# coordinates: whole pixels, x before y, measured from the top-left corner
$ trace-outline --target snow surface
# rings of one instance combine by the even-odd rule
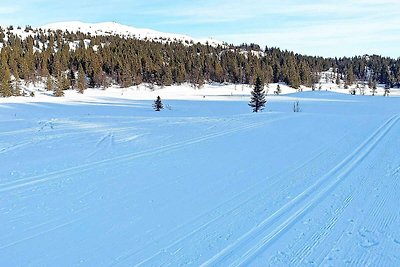
[[[34,98],[18,98],[0,99],[0,266],[239,266],[296,266],[300,265],[355,266],[400,266],[400,199],[400,138],[400,97],[354,96],[327,91],[295,93],[281,96],[269,96],[265,112],[253,114],[247,104],[249,97],[238,88],[228,87],[214,90],[211,85],[202,90],[173,87],[155,91],[129,89],[87,90],[83,96],[68,90],[66,98],[54,98],[43,93]],[[162,99],[169,108],[157,113],[151,109],[153,96],[164,93],[171,97]],[[301,112],[295,114],[292,110],[294,100],[299,100]]]
[[[53,97],[53,92],[44,90],[45,85],[41,83],[25,85],[23,81],[20,88],[28,95],[24,97],[18,97],[0,98],[0,103],[13,103],[48,102],[56,103],[65,102],[96,102],[98,98],[114,98],[130,100],[155,100],[158,95],[163,99],[176,100],[198,100],[233,101],[248,101],[252,90],[252,86],[241,84],[222,84],[216,83],[206,84],[200,88],[196,88],[189,84],[177,85],[162,87],[145,84],[128,88],[122,88],[115,86],[105,89],[93,88],[89,88],[85,90],[84,94],[79,94],[77,90],[64,90],[65,96],[60,98]],[[296,101],[296,95],[292,95],[300,91],[283,84],[279,84],[282,93],[278,96],[274,94],[278,84],[274,83],[264,87],[267,94],[275,101],[283,99]],[[316,90],[323,92],[334,92],[342,94],[349,94],[349,89],[343,89],[332,83],[321,83],[321,90]],[[396,97],[400,96],[400,89],[391,88],[390,97]],[[383,85],[377,88],[376,97],[382,97],[384,93]],[[301,91],[306,92],[311,91],[311,88],[301,86]],[[371,96],[371,91],[365,90],[365,96]],[[326,99],[323,101],[337,101],[334,99]],[[35,97],[28,97],[32,91]],[[354,101],[350,97],[348,101]],[[308,97],[307,101],[313,100]],[[319,97],[318,102],[323,100]]]

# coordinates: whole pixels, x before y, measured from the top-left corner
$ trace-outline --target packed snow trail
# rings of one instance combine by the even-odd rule
[[[223,136],[241,131],[249,130],[274,121],[275,120],[267,121],[266,122],[254,123],[224,131],[214,133],[191,139],[176,143],[166,145],[148,150],[122,155],[117,157],[90,163],[84,164],[54,172],[23,179],[8,183],[0,184],[0,193],[7,191],[21,188],[34,185],[56,179],[62,176],[70,176],[80,174],[80,173],[89,171],[94,168],[99,167],[106,167],[111,164],[111,165],[116,163],[120,164],[124,162],[130,162],[135,159],[142,157],[149,156],[165,152],[170,152],[181,147],[198,143],[209,139]],[[96,147],[106,139],[103,137],[96,143]],[[107,137],[111,135],[108,133]]]
[[[323,177],[273,214],[241,237],[234,243],[224,249],[201,266],[213,265],[236,266],[246,265],[263,249],[264,249],[287,228],[294,224],[309,208],[315,205],[332,190],[347,175],[353,170],[362,159],[366,157],[369,153],[387,133],[399,119],[398,115],[392,117],[379,128],[347,157],[337,165]],[[233,255],[237,259],[227,264],[226,258],[229,254]],[[240,253],[240,251],[245,251],[245,253]],[[326,185],[323,183],[330,182]],[[261,240],[257,241],[261,236]],[[250,248],[246,248],[249,244]]]
[[[166,101],[174,108],[157,113],[151,110],[151,102],[99,98],[99,103],[78,103],[2,104],[0,116],[0,237],[0,266],[200,266],[242,266],[363,265],[396,266],[400,264],[400,225],[399,200],[400,158],[399,121],[400,107],[398,98],[357,97],[321,92],[309,92],[285,97],[270,98],[265,113],[251,114],[246,101]],[[292,113],[293,99],[299,99],[302,113]]]

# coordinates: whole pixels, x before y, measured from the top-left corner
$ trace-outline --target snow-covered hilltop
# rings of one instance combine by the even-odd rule
[[[73,32],[78,32],[87,33],[93,36],[108,36],[117,35],[128,38],[134,38],[142,40],[149,40],[166,42],[171,41],[183,42],[188,44],[193,43],[209,44],[215,46],[224,44],[222,42],[211,38],[203,39],[197,39],[186,35],[161,32],[149,29],[132,27],[114,22],[90,23],[86,23],[78,21],[71,21],[69,22],[60,22],[44,25],[38,28],[45,30],[57,31],[58,30]]]
[[[0,48],[2,55],[0,66],[0,97],[6,97],[26,95],[63,96],[65,91],[80,89],[80,93],[89,88],[117,88],[121,89],[132,88],[137,91],[143,88],[152,90],[171,86],[178,87],[202,88],[215,84],[228,90],[228,95],[235,95],[238,87],[249,87],[258,76],[262,76],[266,85],[270,86],[269,94],[281,94],[312,90],[325,90],[364,95],[368,94],[399,95],[392,88],[400,89],[400,59],[389,59],[377,55],[337,59],[306,56],[277,48],[269,48],[261,49],[258,44],[225,45],[219,46],[222,42],[211,39],[200,40],[188,36],[132,27],[113,22],[87,23],[73,21],[54,23],[35,28],[6,26],[0,29]],[[81,77],[79,84],[76,77]],[[212,46],[201,45],[207,43]]]

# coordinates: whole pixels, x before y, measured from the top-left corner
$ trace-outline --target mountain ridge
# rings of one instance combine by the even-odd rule
[[[89,23],[78,21],[67,21],[63,22],[58,22],[46,24],[36,28],[39,29],[55,31],[60,30],[64,31],[88,33],[93,36],[99,35],[101,36],[118,35],[129,38],[133,38],[141,40],[165,41],[180,41],[187,44],[194,43],[208,44],[214,46],[222,45],[224,42],[211,38],[195,38],[184,34],[180,34],[163,32],[151,29],[135,27],[114,22],[109,22]]]

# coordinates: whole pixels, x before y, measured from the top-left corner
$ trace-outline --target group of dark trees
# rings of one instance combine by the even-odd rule
[[[207,44],[183,43],[165,40],[161,41],[140,40],[118,36],[93,36],[83,33],[71,33],[67,31],[48,32],[29,28],[25,30],[30,33],[25,39],[12,34],[11,28],[0,30],[0,96],[5,97],[21,94],[21,79],[26,83],[44,83],[46,90],[52,90],[56,96],[62,96],[67,89],[74,88],[83,93],[87,87],[100,88],[115,84],[125,87],[147,83],[162,86],[175,84],[190,83],[199,88],[206,82],[227,82],[237,84],[255,84],[256,77],[260,77],[262,83],[283,82],[294,88],[299,88],[301,84],[310,87],[319,81],[318,73],[332,68],[335,72],[335,76],[349,84],[359,81],[385,84],[391,87],[400,85],[400,59],[394,59],[378,56],[368,56],[348,58],[329,58],[306,56],[274,48],[267,48],[263,50],[255,44],[237,46],[227,45],[215,47]]]

